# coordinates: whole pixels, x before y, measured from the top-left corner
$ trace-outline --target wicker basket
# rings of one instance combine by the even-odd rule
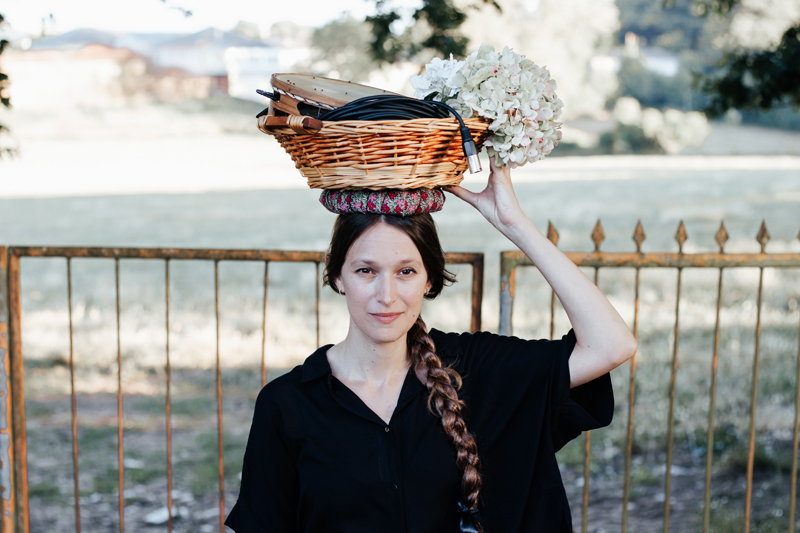
[[[454,118],[440,119],[428,118],[407,120],[325,122],[301,116],[279,117],[261,116],[259,120],[259,129],[265,133],[273,135],[292,158],[301,174],[306,177],[310,188],[327,189],[396,189],[433,188],[460,184],[468,164],[463,152],[458,122]],[[479,148],[489,135],[489,122],[479,118],[464,120]]]

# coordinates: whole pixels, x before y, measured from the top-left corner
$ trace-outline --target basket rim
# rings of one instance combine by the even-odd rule
[[[330,121],[320,120],[324,127],[328,125],[359,125],[382,124],[400,126],[407,124],[424,124],[441,122],[458,124],[457,118],[451,116],[443,118],[427,117],[412,119],[365,120],[356,120]],[[466,123],[471,123],[490,124],[492,120],[482,117],[471,117],[461,119]]]
[[[263,117],[259,117],[259,130],[268,135],[277,136],[289,135],[318,136],[327,137],[331,135],[378,135],[399,136],[409,134],[426,134],[438,132],[449,134],[457,134],[460,129],[460,124],[454,117],[444,118],[437,118],[431,117],[401,120],[361,120],[339,121],[324,121],[315,119],[318,125],[314,132],[299,131],[288,125],[271,128],[262,128]],[[464,125],[474,134],[488,134],[491,121],[482,117],[471,117],[464,120]]]

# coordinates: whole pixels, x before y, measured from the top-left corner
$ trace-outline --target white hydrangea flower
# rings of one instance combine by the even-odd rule
[[[491,120],[489,128],[492,134],[484,144],[496,163],[515,167],[540,160],[550,153],[561,137],[559,118],[564,104],[555,93],[557,86],[548,71],[506,47],[498,54],[490,44],[483,44],[463,61],[435,59],[427,65],[425,75],[410,78],[416,97],[423,98],[435,93],[433,99],[447,103],[466,118],[476,115]]]
[[[463,61],[454,60],[451,53],[450,60],[444,60],[440,58],[435,58],[425,66],[425,74],[411,77],[410,82],[415,91],[415,97],[420,98],[425,98],[429,96],[433,93],[436,93],[436,99],[440,101],[443,98],[449,98],[455,95],[460,89],[463,82],[460,78],[460,71],[465,62]]]

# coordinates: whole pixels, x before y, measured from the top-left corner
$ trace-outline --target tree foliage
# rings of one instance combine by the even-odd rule
[[[387,0],[375,0],[378,11],[374,16],[369,16],[366,20],[372,25],[372,38],[370,42],[370,53],[377,63],[388,63],[412,57],[425,49],[447,57],[451,53],[455,56],[462,57],[467,54],[468,38],[459,31],[460,26],[466,21],[467,11],[456,6],[453,0],[423,0],[422,6],[416,9],[412,16],[415,31],[408,30],[400,34],[394,32],[393,25],[402,19],[399,9]],[[500,10],[499,4],[494,0],[476,0],[469,8],[478,8],[482,5],[490,5]]]
[[[335,70],[339,78],[357,82],[366,81],[371,73],[379,67],[368,53],[371,34],[369,24],[364,21],[345,16],[330,22],[322,27],[315,29],[311,37],[312,55],[306,63],[300,65],[301,71],[322,75],[326,75]]]
[[[720,116],[732,109],[751,111],[767,111],[791,105],[796,112],[800,107],[800,21],[795,21],[794,25],[788,28],[777,45],[761,50],[736,49],[727,51],[719,61],[714,72],[696,75],[694,84],[711,97],[704,111],[711,117]],[[694,0],[698,16],[717,15],[728,16],[742,0]],[[676,0],[665,0],[666,5]]]
[[[728,50],[715,65],[695,75],[695,86],[707,95],[706,112],[711,116],[718,116],[731,109],[766,111],[791,105],[797,110],[800,105],[800,21],[786,31],[778,45],[764,50]],[[425,49],[441,55],[465,56],[469,39],[458,30],[466,19],[469,8],[491,5],[500,10],[497,0],[477,0],[468,8],[459,8],[453,0],[423,0],[422,5],[413,14],[414,32],[395,33],[393,26],[402,18],[398,8],[392,6],[389,0],[374,0],[378,9],[377,14],[366,19],[372,25],[372,37],[369,44],[372,57],[379,63],[391,62],[412,57]],[[742,0],[664,0],[657,2],[634,0],[617,0],[620,9],[622,31],[631,31],[664,48],[680,51],[687,49],[698,50],[709,45],[703,34],[705,19],[710,16],[729,17]]]
[[[796,112],[800,107],[800,23],[786,30],[779,45],[763,50],[737,50],[726,53],[719,62],[717,72],[710,75],[699,76],[696,83],[705,92],[712,96],[705,112],[711,116],[719,116],[731,109],[766,111],[791,105]]]

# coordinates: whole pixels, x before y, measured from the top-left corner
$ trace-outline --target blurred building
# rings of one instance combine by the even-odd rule
[[[680,69],[680,58],[676,53],[657,47],[646,45],[646,40],[632,32],[626,32],[624,39],[624,45],[613,48],[608,56],[615,71],[619,71],[621,67],[623,58],[637,59],[644,69],[665,77],[674,77]]]
[[[268,87],[270,74],[281,70],[281,50],[272,44],[216,29],[211,28],[191,35],[169,34],[115,34],[92,29],[75,30],[58,36],[44,38],[10,50],[3,56],[4,66],[12,82],[10,90],[16,108],[70,106],[97,107],[132,104],[153,101],[165,102],[209,97],[214,94],[227,94],[236,97],[258,100],[255,89]]]

